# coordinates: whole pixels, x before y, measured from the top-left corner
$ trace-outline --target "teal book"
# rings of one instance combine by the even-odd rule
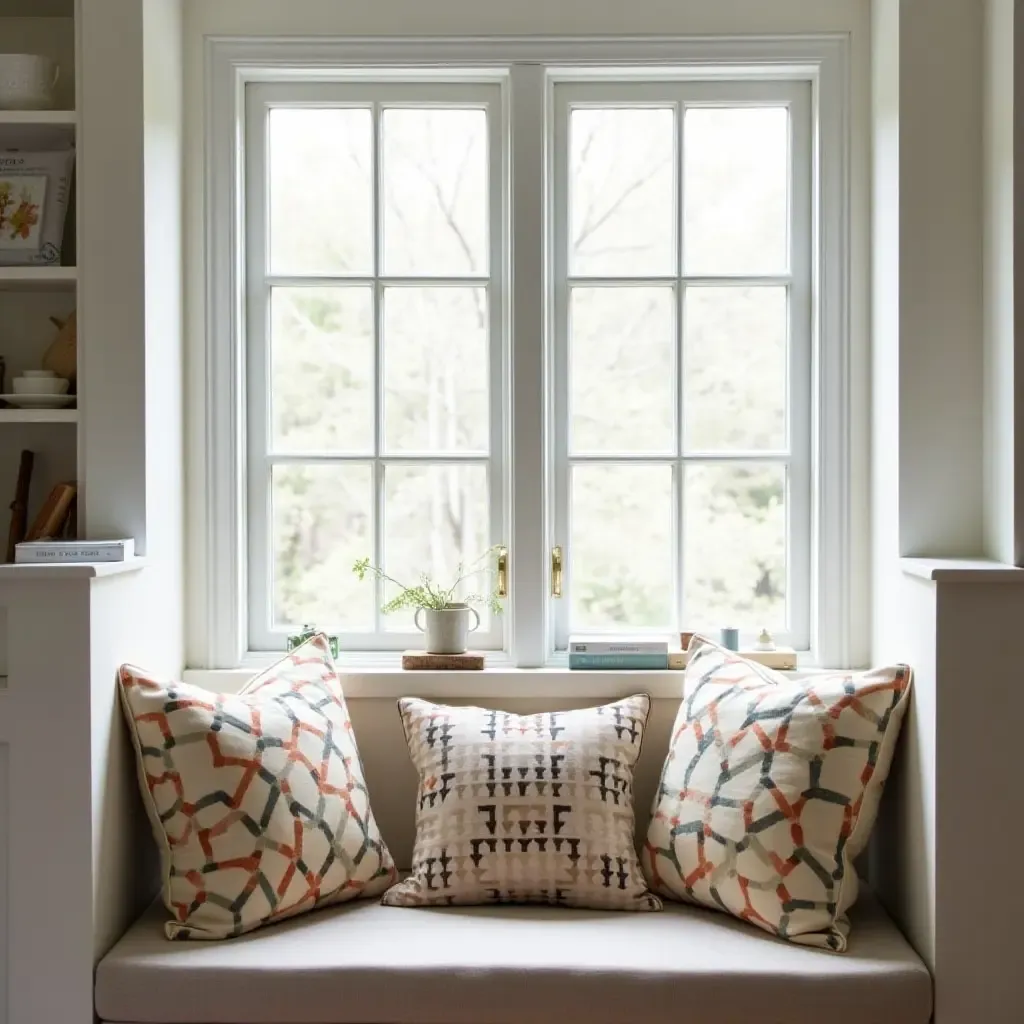
[[[668,653],[640,653],[610,654],[604,653],[582,654],[569,652],[569,666],[571,670],[668,670]]]

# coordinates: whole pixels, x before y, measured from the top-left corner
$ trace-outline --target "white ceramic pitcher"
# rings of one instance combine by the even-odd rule
[[[443,609],[418,608],[414,618],[415,626],[425,634],[427,654],[462,654],[467,650],[467,637],[469,633],[476,630],[480,624],[480,618],[476,610],[464,603],[450,604]],[[476,621],[470,628],[469,621],[471,614]],[[422,613],[425,618],[425,624],[419,620]]]

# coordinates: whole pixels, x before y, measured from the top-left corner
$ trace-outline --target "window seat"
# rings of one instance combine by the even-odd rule
[[[890,1024],[928,1024],[932,1009],[932,982],[925,966],[867,889],[853,909],[850,950],[841,955],[789,944],[715,912],[668,903],[663,913],[596,912],[542,907],[394,908],[363,901],[317,912],[225,942],[169,942],[163,935],[164,907],[153,906],[128,932],[97,967],[96,1012],[105,1024],[522,1024],[562,1024],[571,1019],[593,1024],[688,1024],[708,1020],[720,1024]]]

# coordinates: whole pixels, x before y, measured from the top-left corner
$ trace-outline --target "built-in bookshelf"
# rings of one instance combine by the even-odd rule
[[[55,96],[57,110],[0,110],[0,150],[36,151],[66,149],[77,144],[78,121],[76,89],[74,0],[11,0],[3,5],[0,26],[4,52],[38,53],[51,58],[60,67]],[[41,368],[43,356],[57,333],[52,318],[64,320],[77,306],[77,203],[73,194],[69,203],[63,238],[62,265],[56,266],[0,266],[0,352],[6,368],[3,392],[12,392],[11,381],[26,370]],[[30,516],[57,482],[79,478],[78,431],[79,408],[19,408],[8,405],[0,407],[0,509],[5,510],[13,498],[21,450],[28,449],[36,453],[30,497]],[[6,538],[9,518],[0,516],[0,535]]]
[[[59,67],[55,110],[0,110],[0,150],[45,151],[77,147],[78,135],[75,53],[75,6],[73,0],[7,0],[0,8],[0,36],[4,52],[36,53],[50,57]],[[38,369],[58,330],[51,318],[63,320],[77,307],[77,184],[70,197],[63,235],[62,266],[0,266],[0,352],[5,364],[4,394],[12,392],[11,380],[29,369]],[[8,404],[0,407],[0,512],[0,535],[6,545],[9,522],[8,506],[14,498],[21,450],[31,450],[35,457],[29,501],[29,521],[57,482],[80,479],[78,394],[76,404],[69,408],[21,408]],[[7,630],[0,630],[0,678],[7,673]],[[15,567],[0,567],[9,576]],[[19,574],[17,580],[35,578]]]

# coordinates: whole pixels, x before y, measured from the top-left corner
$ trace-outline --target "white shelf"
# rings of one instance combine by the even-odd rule
[[[77,268],[66,266],[0,266],[0,291],[51,290],[62,290],[73,289],[77,283]]]
[[[0,125],[14,125],[23,126],[27,125],[68,126],[74,127],[77,122],[77,112],[72,110],[0,110]]]
[[[9,423],[78,423],[78,409],[30,409],[0,408],[0,424]]]
[[[15,581],[30,581],[41,582],[67,580],[100,578],[136,572],[144,568],[146,564],[145,557],[138,557],[126,561],[116,562],[48,564],[41,565],[31,564],[0,564],[0,584]]]
[[[984,558],[973,559],[955,558],[917,558],[905,557],[900,559],[901,570],[907,575],[934,582],[957,583],[999,583],[1024,584],[1024,568],[1019,567]]]

